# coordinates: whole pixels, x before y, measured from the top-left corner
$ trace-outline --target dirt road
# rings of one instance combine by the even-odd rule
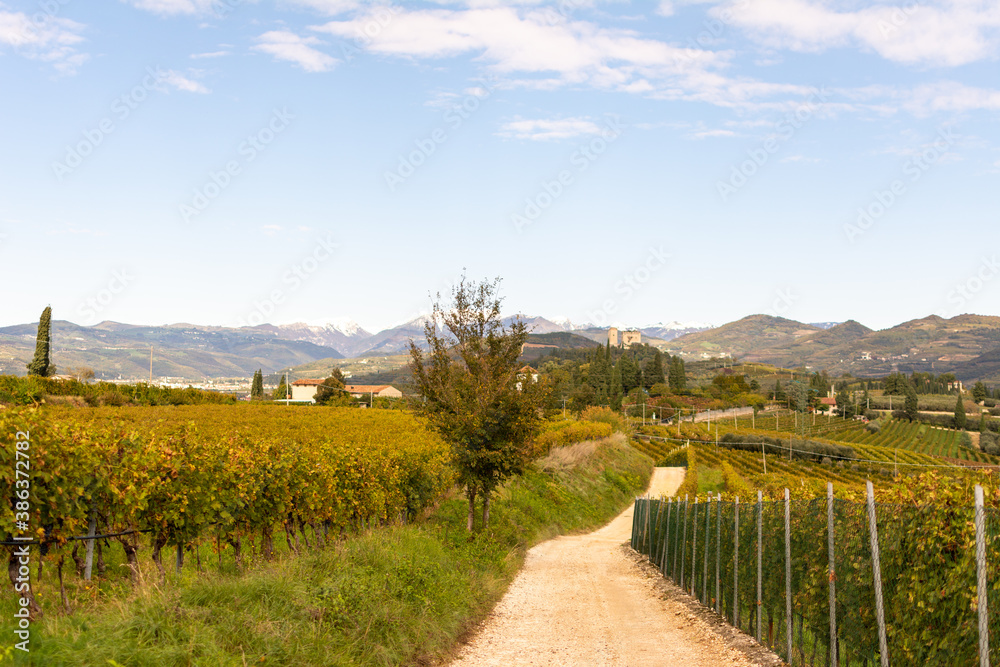
[[[728,647],[700,621],[692,617],[680,603],[663,599],[654,586],[625,555],[620,545],[631,537],[632,507],[604,527],[588,535],[556,538],[536,546],[528,553],[525,565],[478,634],[453,663],[451,667],[467,667],[540,665],[581,666],[675,666],[694,667],[751,665],[742,654]],[[673,493],[683,480],[682,468],[656,468],[650,487],[651,496]]]

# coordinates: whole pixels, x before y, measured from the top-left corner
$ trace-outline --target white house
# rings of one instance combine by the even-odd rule
[[[318,390],[318,386],[323,383],[323,379],[302,379],[291,382],[291,401],[304,402],[314,402],[316,394]]]

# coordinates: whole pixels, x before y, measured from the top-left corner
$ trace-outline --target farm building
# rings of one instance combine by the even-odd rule
[[[402,394],[399,390],[389,385],[353,385],[347,384],[344,389],[355,398],[383,397],[392,398],[401,398]],[[319,386],[323,383],[323,379],[302,379],[292,382],[292,401],[314,401]]]
[[[345,385],[345,389],[355,398],[366,398],[370,396],[390,398],[401,398],[402,394],[399,390],[389,385]]]
[[[324,381],[321,379],[302,379],[291,382],[291,400],[300,402],[313,401],[318,390],[318,386]]]

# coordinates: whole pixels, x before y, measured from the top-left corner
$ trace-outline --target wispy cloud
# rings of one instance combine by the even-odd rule
[[[338,60],[312,47],[323,43],[315,37],[302,37],[288,30],[276,30],[267,32],[257,38],[257,43],[253,49],[270,54],[277,59],[292,62],[308,72],[324,72],[333,69]]]
[[[716,138],[721,137],[732,137],[737,136],[735,131],[723,129],[708,129],[704,130],[696,131],[689,136],[694,139]]]
[[[901,63],[952,67],[995,58],[1000,54],[1000,6],[993,0],[924,0],[900,6],[896,4],[880,4],[843,11],[832,8],[834,4],[820,0],[728,0],[711,11],[716,17],[729,16],[731,22],[747,31],[754,39],[768,47],[804,52],[817,52],[840,47],[854,47],[873,52],[888,60]]]
[[[216,13],[220,4],[220,0],[124,0],[129,4],[137,8],[161,15],[169,16],[174,15],[200,15]],[[229,5],[239,4],[240,0],[229,0]]]
[[[201,83],[190,78],[174,70],[167,70],[162,76],[160,82],[181,91],[203,94],[207,94],[211,91]]]
[[[216,58],[223,57],[231,55],[232,52],[227,50],[221,50],[217,51],[194,54],[188,56],[192,59],[203,59]]]
[[[518,119],[504,123],[498,132],[499,136],[524,140],[543,141],[567,139],[582,136],[600,134],[601,128],[597,123],[585,118],[567,118],[565,119]]]
[[[61,74],[73,74],[90,57],[86,54],[79,53],[76,46],[85,40],[81,34],[86,26],[71,20],[41,13],[31,18],[25,13],[0,10],[0,45],[6,45],[13,48],[16,52],[25,57],[50,63]]]
[[[291,4],[312,9],[329,16],[334,16],[358,9],[362,4],[356,0],[288,0]]]

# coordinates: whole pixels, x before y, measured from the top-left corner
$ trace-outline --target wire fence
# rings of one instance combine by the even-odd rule
[[[939,505],[909,506],[877,503],[869,481],[865,503],[834,499],[831,484],[825,498],[792,499],[786,488],[784,500],[763,500],[760,493],[749,502],[721,501],[720,497],[655,499],[636,498],[631,544],[685,591],[794,666],[931,665],[1000,665],[1000,612],[1000,583],[1000,575],[988,564],[1000,562],[1000,511],[984,508],[982,487],[976,486],[974,506]]]

